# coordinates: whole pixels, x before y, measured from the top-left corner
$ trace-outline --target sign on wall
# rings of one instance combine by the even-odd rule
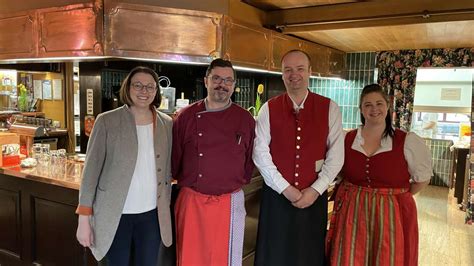
[[[86,114],[89,115],[93,115],[93,89],[87,89],[86,92]]]

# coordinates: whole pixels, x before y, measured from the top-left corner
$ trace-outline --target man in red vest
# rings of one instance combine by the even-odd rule
[[[263,188],[257,242],[255,265],[324,265],[324,257],[325,237],[327,225],[327,189],[342,167],[344,158],[344,140],[340,110],[336,103],[325,97],[313,93],[308,90],[309,79],[311,71],[310,58],[304,51],[293,50],[286,53],[282,59],[282,76],[287,92],[272,99],[262,106],[257,120],[256,135],[253,159],[265,181]]]

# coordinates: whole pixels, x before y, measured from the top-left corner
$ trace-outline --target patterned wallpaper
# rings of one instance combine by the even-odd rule
[[[467,203],[466,210],[466,223],[471,224],[473,224],[474,220],[474,164],[472,163],[474,154],[474,118],[472,106],[474,106],[474,90],[473,91],[472,97],[471,112],[471,152],[470,156],[471,160],[470,169],[470,177],[468,182],[469,182],[467,194],[467,198],[466,203]],[[474,72],[473,74],[473,78],[472,87],[474,88]]]

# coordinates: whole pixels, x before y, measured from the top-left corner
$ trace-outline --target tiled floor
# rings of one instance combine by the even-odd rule
[[[474,265],[474,225],[468,225],[464,224],[465,212],[459,210],[456,205],[452,194],[447,187],[429,186],[424,190],[415,196],[418,209],[418,216],[420,237],[419,256],[419,266],[446,265],[451,265],[455,266],[462,265]]]

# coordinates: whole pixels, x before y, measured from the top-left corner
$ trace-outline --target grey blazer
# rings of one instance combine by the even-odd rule
[[[90,248],[96,260],[101,260],[106,254],[110,247],[115,235],[121,216],[136,163],[138,144],[135,120],[128,106],[125,105],[114,110],[100,114],[96,120],[88,143],[85,164],[82,175],[82,181],[79,196],[79,206],[92,206],[93,214],[90,219],[94,234],[94,246]],[[156,164],[158,190],[157,197],[157,204],[159,223],[162,241],[165,246],[170,246],[172,242],[172,236],[170,206],[171,190],[171,157],[172,135],[172,119],[168,116],[157,111],[156,126],[154,130],[154,145]]]

